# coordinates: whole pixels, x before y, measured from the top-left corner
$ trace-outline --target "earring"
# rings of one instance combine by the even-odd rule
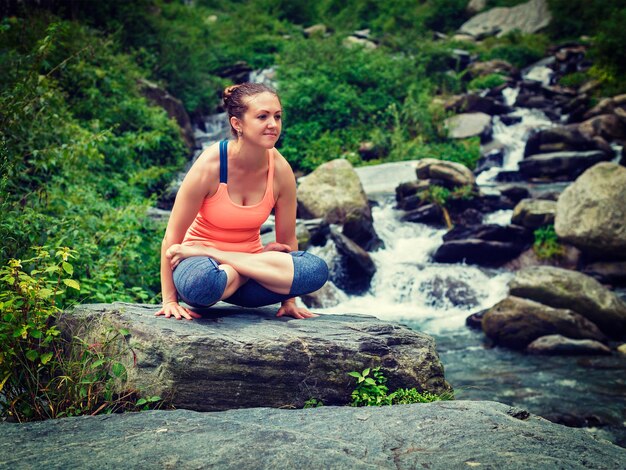
[[[238,129],[237,132],[237,134],[240,138],[243,134],[242,130]]]

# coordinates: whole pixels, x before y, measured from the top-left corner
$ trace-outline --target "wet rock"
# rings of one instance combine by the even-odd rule
[[[471,208],[469,208],[460,213],[459,215],[454,217],[455,223],[464,226],[468,226],[481,225],[483,220],[483,214],[481,211]]]
[[[502,195],[507,198],[515,204],[516,204],[522,200],[530,197],[530,192],[526,186],[510,185],[499,188]]]
[[[626,286],[626,261],[617,261],[613,262],[609,261],[600,261],[587,264],[582,268],[582,272],[587,275],[592,276],[600,282],[605,284],[609,284],[615,286]]]
[[[499,102],[493,98],[480,96],[476,94],[471,93],[455,97],[448,101],[445,106],[446,110],[455,112],[456,113],[482,113],[490,115],[494,115],[507,114],[512,112],[513,108]]]
[[[372,259],[368,253],[358,245],[345,236],[338,232],[335,228],[331,228],[330,236],[336,246],[339,255],[338,259],[333,259],[329,266],[330,274],[330,279],[335,285],[348,294],[355,295],[359,295],[363,294],[369,290],[372,279],[376,271],[376,267]]]
[[[606,341],[606,337],[595,324],[579,314],[567,309],[556,309],[534,301],[514,296],[509,296],[492,307],[485,313],[482,324],[484,333],[497,344],[514,349],[523,349],[534,340],[540,337],[555,334],[559,334],[576,339],[591,339],[601,341]]]
[[[600,163],[589,169],[564,191],[558,199],[555,226],[556,234],[562,239],[591,255],[603,257],[610,261],[626,260],[626,190],[626,168],[613,163]]]
[[[598,341],[588,339],[578,340],[573,339],[560,335],[549,335],[540,337],[531,342],[526,349],[527,353],[547,355],[611,355],[611,350],[605,345]]]
[[[36,468],[201,468],[209,466],[247,470],[317,468],[382,470],[404,468],[456,469],[476,467],[541,469],[557,466],[561,468],[610,469],[621,468],[626,457],[626,450],[594,436],[586,430],[565,427],[511,406],[495,402],[458,400],[423,404],[377,407],[323,407],[301,410],[287,410],[260,408],[210,413],[199,413],[185,410],[155,411],[53,420],[23,424],[0,423],[0,466],[17,470]]]
[[[582,134],[578,128],[570,125],[545,129],[533,132],[527,140],[524,152],[525,157],[542,153],[550,153],[568,151],[600,151],[605,153],[607,157],[605,160],[612,158],[615,154],[608,144],[599,141]]]
[[[595,150],[574,152],[572,151],[548,153],[543,153],[527,157],[519,162],[519,173],[526,179],[532,179],[536,178],[560,181],[570,181],[575,179],[589,168],[600,162],[610,159],[604,152]]]
[[[482,321],[483,317],[487,310],[486,309],[472,314],[466,318],[466,324],[469,328],[482,331]]]
[[[511,295],[527,298],[555,308],[569,309],[580,314],[594,323],[607,335],[613,337],[619,337],[626,333],[626,304],[612,292],[591,277],[575,271],[547,266],[539,266],[518,271],[509,283],[509,291]]]
[[[503,226],[492,224],[464,227],[459,225],[447,233],[443,238],[444,242],[437,250],[433,256],[434,262],[451,263],[463,262],[485,266],[499,266],[516,257],[529,246],[532,241],[532,234],[525,228],[513,225]]]
[[[602,100],[595,106],[589,110],[585,113],[584,118],[586,120],[597,116],[609,114],[614,114],[618,108],[626,108],[626,94],[622,94],[611,98],[606,98]]]
[[[507,126],[509,126],[520,123],[522,120],[522,116],[502,115],[500,118],[501,122]]]
[[[584,135],[591,138],[599,137],[607,141],[612,141],[617,140],[622,141],[626,140],[626,122],[616,114],[607,114],[593,117],[579,124],[578,125],[578,130]]]
[[[441,306],[446,305],[456,307],[473,308],[479,304],[476,293],[472,286],[462,280],[445,276],[436,276],[422,283],[421,290],[429,293],[427,303],[432,306]]]
[[[516,206],[513,212],[511,220],[512,223],[533,230],[540,227],[553,224],[556,210],[556,202],[547,200],[535,199],[522,199]]]
[[[219,304],[203,311],[203,320],[180,321],[153,316],[158,306],[117,303],[78,306],[60,322],[59,327],[63,334],[72,334],[87,341],[97,337],[107,328],[123,328],[127,330],[126,340],[133,353],[124,358],[129,374],[129,387],[138,389],[147,394],[170,398],[174,407],[202,411],[215,411],[235,408],[301,406],[311,397],[316,397],[326,404],[347,404],[353,384],[347,372],[379,364],[383,365],[395,386],[407,386],[439,393],[449,390],[432,338],[403,326],[363,315],[324,315],[304,321],[275,316],[276,308],[245,309]]]
[[[427,204],[418,208],[408,211],[403,215],[401,217],[401,221],[407,222],[442,225],[444,222],[442,210],[437,204]]]
[[[461,186],[475,186],[475,175],[464,165],[459,163],[429,158],[419,160],[416,164],[416,170],[417,178],[421,180],[436,180],[443,181],[445,186],[452,189]]]
[[[463,113],[451,117],[445,120],[445,124],[448,130],[449,137],[455,139],[461,139],[478,136],[482,142],[487,142],[491,139],[492,133],[491,116],[484,113]]]
[[[535,33],[543,29],[549,25],[551,20],[551,14],[546,0],[531,0],[528,2],[511,8],[501,7],[493,8],[485,12],[478,14],[465,23],[459,28],[458,32],[464,34],[469,34],[477,38],[494,35],[501,36],[515,30],[525,33]]]
[[[356,243],[362,248],[367,251],[374,251],[384,247],[384,242],[378,236],[374,229],[373,222],[373,218],[371,214],[371,210],[367,210],[365,214],[358,211],[354,211],[348,214],[343,225],[342,233]]]
[[[524,251],[516,258],[503,265],[502,268],[511,271],[516,271],[536,266],[552,266],[572,270],[577,269],[581,262],[581,251],[571,245],[561,244],[562,248],[560,255],[554,258],[547,259],[538,257],[535,251],[532,247]]]
[[[321,218],[314,219],[309,219],[300,222],[306,227],[309,233],[309,243],[314,246],[324,246],[330,234],[330,227],[328,223]]]

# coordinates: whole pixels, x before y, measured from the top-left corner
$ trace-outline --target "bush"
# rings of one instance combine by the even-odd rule
[[[350,405],[355,407],[366,406],[377,406],[418,403],[425,403],[442,400],[453,400],[455,395],[451,392],[438,395],[427,392],[420,392],[413,388],[410,389],[402,388],[396,390],[388,395],[387,379],[378,366],[372,369],[368,368],[360,372],[350,372],[347,374],[357,379],[357,386],[351,395],[352,401]]]
[[[519,68],[525,67],[543,58],[546,52],[549,42],[547,37],[541,34],[523,34],[517,31],[513,31],[500,38],[489,38],[484,41],[484,46],[487,50],[481,54],[481,60],[488,60],[499,59],[504,60]]]
[[[0,183],[0,236],[3,240],[0,262],[4,264],[9,258],[23,258],[33,245],[74,246],[81,255],[74,273],[83,286],[82,294],[98,300],[151,300],[159,290],[159,229],[144,216],[151,202],[143,196],[154,183],[132,178],[155,164],[162,168],[157,177],[163,182],[185,155],[177,126],[161,109],[149,106],[137,91],[136,80],[141,73],[126,57],[118,53],[115,44],[75,24],[44,15],[25,19],[12,18],[4,21],[0,34],[0,70],[4,78],[0,86],[0,145],[2,172]]]
[[[559,241],[553,225],[548,225],[534,230],[534,239],[533,250],[539,259],[550,260],[558,259],[564,255],[564,248]]]
[[[124,351],[116,356],[107,355],[108,346],[121,340],[129,332],[109,330],[96,342],[90,344],[76,338],[63,338],[55,324],[67,299],[67,289],[80,290],[80,284],[72,278],[74,267],[71,262],[76,253],[68,248],[59,249],[53,255],[44,248],[37,248],[34,257],[24,260],[13,259],[0,269],[0,357],[0,416],[19,422],[129,409],[159,401],[159,397],[147,397],[137,401],[137,392],[125,390],[126,368],[119,360]]]
[[[506,82],[505,78],[501,75],[496,73],[492,73],[487,75],[475,78],[469,82],[468,87],[469,90],[479,90],[490,89],[495,88],[502,85]]]

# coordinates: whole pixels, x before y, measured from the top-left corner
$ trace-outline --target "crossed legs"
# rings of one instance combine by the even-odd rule
[[[288,253],[271,251],[255,254],[222,251],[201,245],[186,246],[174,245],[168,250],[167,255],[174,269],[174,282],[179,294],[184,301],[195,306],[208,306],[220,300],[242,306],[251,307],[273,304],[292,297],[317,290],[325,283],[328,277],[328,269],[324,261],[313,255],[301,251]]]

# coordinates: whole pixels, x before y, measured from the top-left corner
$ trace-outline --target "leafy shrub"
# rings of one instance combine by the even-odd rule
[[[502,85],[507,82],[501,74],[493,73],[481,77],[477,77],[470,81],[468,85],[468,90],[477,90],[490,89],[495,88]]]
[[[80,290],[80,284],[72,278],[74,267],[71,262],[76,253],[68,248],[59,249],[52,255],[45,248],[37,248],[35,256],[25,260],[12,259],[0,269],[0,356],[0,403],[1,415],[20,422],[106,411],[110,412],[121,408],[134,409],[139,405],[160,401],[159,397],[146,397],[144,403],[135,402],[137,393],[133,391],[123,391],[127,371],[117,357],[106,356],[107,346],[122,337],[128,332],[109,330],[100,341],[89,344],[76,338],[63,338],[55,324],[67,295],[67,289]]]
[[[7,18],[0,29],[0,71],[4,79],[0,84],[0,144],[2,175],[0,182],[0,236],[3,240],[0,263],[4,264],[9,258],[23,258],[32,245],[74,246],[81,255],[74,272],[83,287],[81,294],[95,300],[152,300],[159,291],[159,240],[162,228],[149,221],[145,214],[152,202],[144,197],[145,192],[167,178],[174,165],[180,164],[184,149],[177,127],[161,109],[150,107],[137,91],[136,79],[141,74],[112,44],[78,25],[43,15],[27,19]],[[147,182],[144,169],[156,164],[162,169],[152,176],[159,181]]]
[[[539,259],[549,260],[558,259],[564,255],[564,247],[560,244],[553,225],[548,225],[534,230],[534,239],[533,250]]]
[[[352,399],[350,406],[358,407],[363,406],[378,406],[402,404],[425,403],[442,400],[454,400],[453,392],[436,395],[429,392],[420,392],[413,388],[410,389],[402,388],[396,390],[390,394],[388,394],[387,380],[379,367],[371,369],[367,368],[360,373],[355,371],[347,374],[357,379],[357,386],[351,395]]]
[[[583,72],[575,72],[563,76],[559,78],[558,82],[561,86],[575,88],[579,87],[589,80],[589,76]]]
[[[548,38],[540,34],[523,34],[518,31],[513,31],[500,38],[489,38],[484,41],[484,46],[487,50],[481,54],[481,60],[501,59],[506,61],[519,68],[527,66],[543,58],[549,43]]]

